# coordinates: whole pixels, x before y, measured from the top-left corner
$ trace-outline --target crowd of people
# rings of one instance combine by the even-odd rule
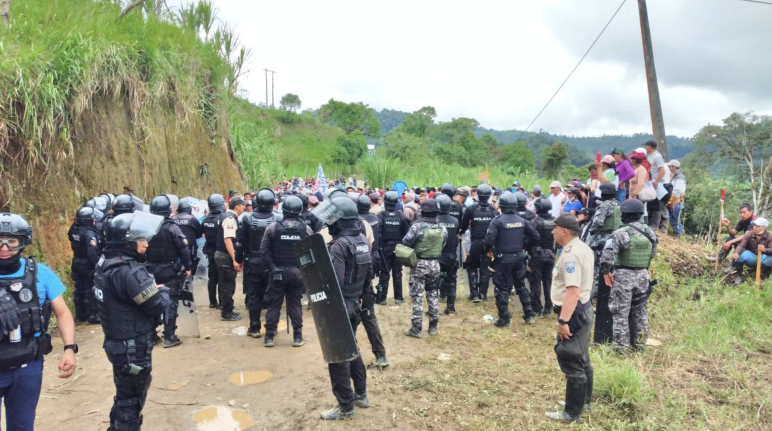
[[[56,315],[66,352],[59,367],[65,378],[75,369],[74,321],[101,325],[105,335],[104,350],[113,367],[116,396],[110,419],[110,430],[140,430],[142,410],[151,378],[153,345],[173,348],[183,343],[176,333],[177,306],[199,268],[206,271],[209,308],[219,310],[222,321],[242,320],[233,301],[238,272],[242,272],[249,337],[262,338],[265,348],[274,348],[281,308],[285,302],[293,331],[292,347],[304,346],[302,299],[306,289],[295,255],[295,244],[318,232],[325,239],[353,332],[363,323],[378,368],[390,365],[375,312],[377,306],[405,302],[401,273],[408,266],[411,317],[405,336],[424,337],[424,300],[428,306],[428,335],[438,336],[440,315],[456,315],[458,271],[466,271],[469,303],[487,302],[491,280],[498,315],[493,324],[501,329],[511,327],[510,294],[519,297],[524,324],[534,324],[537,318],[557,318],[556,356],[567,381],[564,411],[547,415],[563,422],[578,422],[591,401],[594,374],[588,356],[589,342],[608,343],[621,352],[645,348],[648,331],[647,300],[656,282],[650,279],[649,266],[656,253],[660,235],[681,236],[686,180],[677,160],[665,162],[653,140],[627,155],[619,147],[596,160],[586,181],[552,182],[546,195],[538,184],[528,191],[517,181],[505,189],[489,184],[467,187],[446,184],[404,190],[372,189],[352,176],[321,184],[314,178],[296,178],[256,192],[212,194],[206,200],[161,193],[147,204],[132,194],[94,196],[78,209],[68,235],[73,250],[74,320],[61,297],[65,287],[46,266],[20,254],[32,241],[32,230],[20,215],[3,213],[0,219],[0,321],[2,328],[0,375],[7,408],[24,394],[40,394],[40,385],[22,383],[16,376],[42,373],[42,357],[51,350],[47,329],[51,309]],[[737,275],[760,256],[766,276],[772,266],[772,240],[766,219],[754,216],[747,203],[740,208],[741,218],[734,230],[728,220],[722,221],[730,233],[717,259],[724,259],[734,247],[733,260]],[[352,417],[355,407],[368,408],[366,369],[360,353],[355,360],[328,364],[336,407],[320,414],[325,421]],[[36,404],[11,409],[7,419],[22,429],[31,429]]]

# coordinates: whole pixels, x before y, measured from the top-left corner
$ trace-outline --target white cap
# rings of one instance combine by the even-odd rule
[[[550,188],[557,187],[557,188],[561,188],[561,183],[558,181],[554,181],[550,184]]]
[[[678,160],[674,159],[670,161],[669,161],[667,165],[670,166],[677,167],[675,168],[680,168],[680,163]]]
[[[634,150],[634,152],[642,153],[643,154],[647,154],[647,152],[643,147],[639,147]]]
[[[752,223],[753,225],[757,226],[766,227],[764,228],[768,227],[769,224],[767,219],[763,217],[757,217]]]

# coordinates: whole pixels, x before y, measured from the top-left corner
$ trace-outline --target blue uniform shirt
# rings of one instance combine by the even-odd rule
[[[44,304],[45,299],[52,301],[63,294],[66,288],[55,273],[43,263],[38,262],[37,281],[37,290],[40,307]],[[21,265],[19,270],[12,274],[6,275],[0,275],[0,278],[18,278],[22,277],[26,269],[26,258],[20,258]],[[38,332],[36,336],[41,335]]]

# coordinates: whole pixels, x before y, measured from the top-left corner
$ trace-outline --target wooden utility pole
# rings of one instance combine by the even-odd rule
[[[274,86],[275,88],[274,81],[274,74],[278,72],[273,71],[269,71],[272,73],[271,80],[271,86],[272,84],[271,93],[271,103],[272,101],[271,107],[274,108],[275,108],[274,101]]]
[[[265,72],[265,89],[266,93],[265,104],[266,108],[268,105],[268,86],[267,88],[268,82],[268,76],[267,78],[268,69],[263,69]]]
[[[655,66],[651,36],[649,25],[646,0],[638,0],[643,49],[649,96],[650,108],[654,140],[658,143],[658,150],[667,161],[668,153],[662,108]]]

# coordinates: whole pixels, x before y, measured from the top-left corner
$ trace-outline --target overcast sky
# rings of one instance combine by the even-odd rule
[[[411,112],[429,104],[436,108],[440,122],[463,116],[476,118],[483,127],[498,129],[523,129],[528,125],[578,61],[617,8],[622,0],[440,1],[288,1],[214,0],[221,20],[235,26],[242,39],[252,50],[251,71],[241,85],[249,99],[256,103],[265,101],[264,67],[275,71],[276,106],[283,93],[298,93],[305,108],[316,108],[332,98],[349,102],[363,102],[378,110],[388,108]],[[667,134],[692,137],[704,124],[719,122],[734,111],[772,112],[772,6],[735,0],[648,0],[650,22]],[[581,66],[530,130],[579,135],[651,132],[637,1],[628,0]]]

